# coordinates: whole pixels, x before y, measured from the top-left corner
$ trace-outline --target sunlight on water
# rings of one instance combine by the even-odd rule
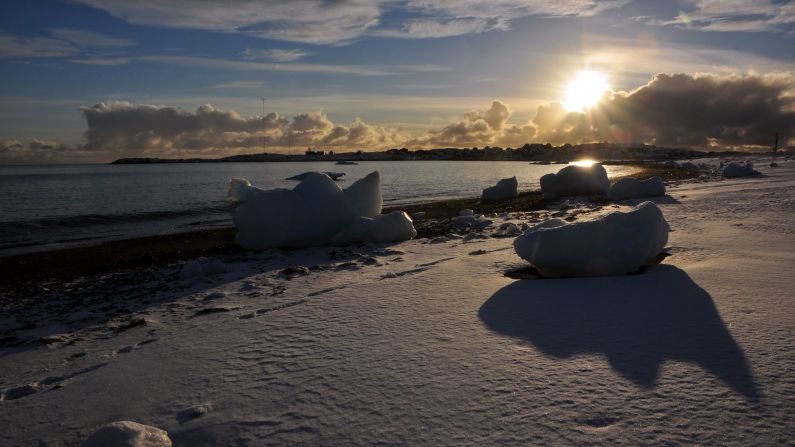
[[[579,160],[571,162],[568,164],[578,166],[589,167],[596,163],[598,163],[597,161],[588,159],[583,159],[585,160]]]

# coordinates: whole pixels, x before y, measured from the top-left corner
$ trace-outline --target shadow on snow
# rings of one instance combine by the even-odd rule
[[[710,295],[696,284],[684,271],[669,265],[659,265],[642,274],[618,277],[554,279],[515,282],[499,290],[481,306],[479,316],[485,325],[495,332],[528,341],[543,353],[560,359],[579,354],[602,353],[617,373],[642,387],[655,387],[660,365],[668,359],[699,365],[751,401],[758,401],[760,397],[747,360],[722,321]]]

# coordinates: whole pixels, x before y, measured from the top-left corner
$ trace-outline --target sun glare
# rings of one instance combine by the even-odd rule
[[[566,95],[562,102],[567,111],[583,111],[597,103],[608,89],[607,80],[604,74],[598,71],[584,70],[578,72],[574,78],[569,83],[566,90]]]
[[[571,162],[568,164],[571,165],[586,167],[589,167],[598,162],[594,161],[596,160],[585,159],[581,159],[583,160],[579,160]]]

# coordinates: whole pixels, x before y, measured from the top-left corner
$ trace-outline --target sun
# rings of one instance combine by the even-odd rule
[[[562,102],[563,106],[570,112],[578,111],[582,112],[596,104],[608,89],[606,76],[602,72],[588,70],[578,71],[572,80],[568,84],[565,97]]]

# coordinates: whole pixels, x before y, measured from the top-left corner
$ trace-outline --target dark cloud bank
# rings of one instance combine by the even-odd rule
[[[412,136],[397,129],[368,124],[358,119],[350,124],[334,124],[322,111],[296,115],[291,121],[275,113],[262,117],[245,117],[204,104],[193,113],[174,107],[130,104],[125,102],[102,103],[80,109],[88,124],[85,144],[73,147],[35,140],[27,144],[9,140],[0,145],[0,159],[12,161],[48,161],[60,158],[135,156],[214,156],[259,151],[264,145],[274,152],[289,145],[301,148],[309,146],[337,150],[375,150],[389,148],[466,147],[492,145],[516,147],[531,142],[559,144],[601,141],[655,144],[659,146],[683,146],[705,149],[759,149],[771,146],[774,132],[780,132],[784,143],[795,141],[795,71],[762,75],[726,76],[674,74],[659,74],[644,86],[630,92],[611,92],[587,112],[567,112],[559,102],[539,106],[536,115],[525,124],[508,124],[511,113],[509,105],[495,100],[484,113],[474,111],[465,113],[461,121],[419,136]]]

